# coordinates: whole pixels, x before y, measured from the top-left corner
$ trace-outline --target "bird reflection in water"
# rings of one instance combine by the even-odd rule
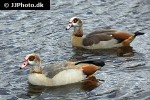
[[[82,89],[86,91],[91,91],[101,85],[103,83],[101,81],[97,79],[93,76],[91,77],[87,78],[89,79],[84,80],[84,82],[82,84]]]
[[[134,56],[134,52],[133,47],[129,46],[125,46],[125,47],[116,48],[116,50],[117,56],[124,57],[129,57]]]

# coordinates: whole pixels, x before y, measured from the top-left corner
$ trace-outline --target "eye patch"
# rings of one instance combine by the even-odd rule
[[[29,61],[33,61],[35,58],[35,56],[31,56],[27,59],[29,59]]]
[[[72,21],[75,23],[79,20],[76,18]]]

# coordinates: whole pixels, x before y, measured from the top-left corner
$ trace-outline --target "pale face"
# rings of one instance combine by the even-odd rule
[[[72,17],[69,22],[68,27],[67,25],[66,30],[68,30],[72,27],[75,27],[73,28],[77,27],[81,27],[82,26],[82,22],[79,18],[75,17]]]
[[[25,69],[28,65],[34,66],[34,65],[37,65],[40,59],[38,60],[39,57],[38,57],[38,55],[35,55],[35,54],[30,54],[25,57],[25,60],[20,68],[20,69]],[[37,58],[38,57],[38,58]]]

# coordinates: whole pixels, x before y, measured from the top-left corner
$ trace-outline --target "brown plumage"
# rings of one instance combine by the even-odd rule
[[[108,29],[110,30],[105,30],[95,31],[89,34],[85,35],[84,36],[83,28],[83,24],[80,18],[76,17],[72,17],[69,22],[69,24],[66,28],[66,30],[71,29],[69,28],[74,27],[74,31],[72,37],[72,41],[71,41],[73,46],[78,47],[80,47],[88,49],[107,49],[117,47],[121,47],[125,46],[130,45],[130,44],[134,39],[135,37],[139,35],[143,35],[145,33],[137,32],[133,33],[125,32],[120,32],[116,30]]]
[[[134,36],[129,33],[125,32],[117,32],[116,34],[112,34],[112,37],[120,41],[123,41],[127,39],[131,36]]]
[[[55,64],[51,66],[47,67],[42,67],[41,63],[41,59],[40,59],[39,55],[35,54],[28,54],[25,58],[25,60],[20,68],[20,69],[24,69],[28,67],[29,66],[31,67],[29,76],[28,77],[29,83],[31,83],[33,85],[50,86],[56,86],[69,84],[78,82],[82,81],[87,78],[85,76],[89,77],[89,75],[91,76],[98,70],[105,65],[103,61],[97,60],[84,61],[76,62],[72,62],[60,64]],[[73,67],[68,67],[71,66]],[[88,63],[85,63],[86,62]],[[52,74],[49,74],[50,73]]]
[[[93,65],[85,65],[87,64],[83,65],[82,70],[83,68],[83,73],[88,76],[93,75],[97,70],[101,70],[99,69],[101,68]]]

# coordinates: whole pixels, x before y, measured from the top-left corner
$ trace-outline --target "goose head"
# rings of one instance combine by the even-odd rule
[[[28,54],[25,58],[25,60],[20,68],[20,69],[24,69],[28,66],[30,65],[31,66],[36,66],[40,67],[41,65],[41,60],[39,56],[40,55],[34,54]]]
[[[68,27],[67,25],[66,30],[68,30],[72,27],[74,27],[75,30],[77,27],[77,29],[81,27],[82,27],[83,24],[80,18],[76,17],[72,17],[69,22]]]

